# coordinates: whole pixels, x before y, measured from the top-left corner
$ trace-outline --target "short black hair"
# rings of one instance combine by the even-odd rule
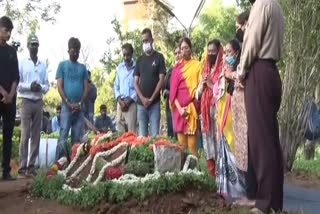
[[[56,107],[56,111],[60,110],[61,112],[61,105],[57,105]]]
[[[235,52],[240,52],[241,50],[241,48],[239,42],[235,39],[233,39],[228,42],[231,46]]]
[[[3,27],[8,28],[6,29],[12,30],[13,28],[13,24],[10,18],[6,16],[2,16],[0,19],[0,26]]]
[[[213,44],[217,47],[218,51],[221,46],[221,44],[220,40],[216,39],[212,39],[214,40],[210,40],[207,45],[208,46],[212,44]]]
[[[237,16],[236,20],[237,22],[237,23],[241,25],[245,24],[246,21],[248,21],[250,13],[250,11],[245,11],[241,13]]]
[[[100,105],[100,110],[106,110],[107,108],[105,104],[101,104],[103,105]]]
[[[81,43],[79,39],[74,37],[71,37],[68,42],[68,48],[69,50],[73,48],[74,49],[80,49],[81,47]]]
[[[183,42],[187,43],[190,49],[192,49],[192,44],[190,39],[186,37],[185,37],[181,39],[179,45],[179,46],[181,50],[181,46]]]
[[[132,54],[133,54],[134,50],[132,44],[128,43],[126,43],[122,45],[122,49],[125,49],[126,50]]]
[[[144,34],[149,34],[150,37],[153,38],[153,36],[150,28],[147,28],[143,29],[141,34],[143,35]]]

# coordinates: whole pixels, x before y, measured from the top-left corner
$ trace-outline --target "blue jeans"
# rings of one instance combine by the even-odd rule
[[[150,135],[152,136],[156,136],[159,134],[160,120],[161,115],[160,110],[160,101],[156,103],[155,103],[147,108],[146,108],[142,105],[138,104],[137,107],[137,116],[139,127],[139,135],[142,136],[146,136]],[[150,121],[150,132],[148,132],[149,124]]]
[[[84,120],[84,114],[82,109],[80,112],[72,113],[66,103],[62,103],[61,109],[60,130],[60,134],[57,145],[56,154],[56,160],[60,159],[62,157],[67,156],[71,156],[71,154],[67,154],[67,142],[70,129],[71,127],[71,142],[72,146],[75,142],[79,142],[80,140],[81,131],[83,126]]]

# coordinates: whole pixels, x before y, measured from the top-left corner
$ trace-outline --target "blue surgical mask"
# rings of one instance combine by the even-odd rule
[[[226,62],[230,65],[235,65],[235,64],[237,61],[237,59],[235,55],[231,56],[226,57]]]

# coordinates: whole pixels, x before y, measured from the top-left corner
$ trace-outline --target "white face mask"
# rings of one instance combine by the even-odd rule
[[[143,51],[146,53],[150,52],[152,50],[152,46],[150,42],[146,43],[143,43]]]

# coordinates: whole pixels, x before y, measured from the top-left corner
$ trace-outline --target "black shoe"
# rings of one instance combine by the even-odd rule
[[[5,181],[12,181],[17,179],[13,177],[9,174],[3,174],[2,179]]]

